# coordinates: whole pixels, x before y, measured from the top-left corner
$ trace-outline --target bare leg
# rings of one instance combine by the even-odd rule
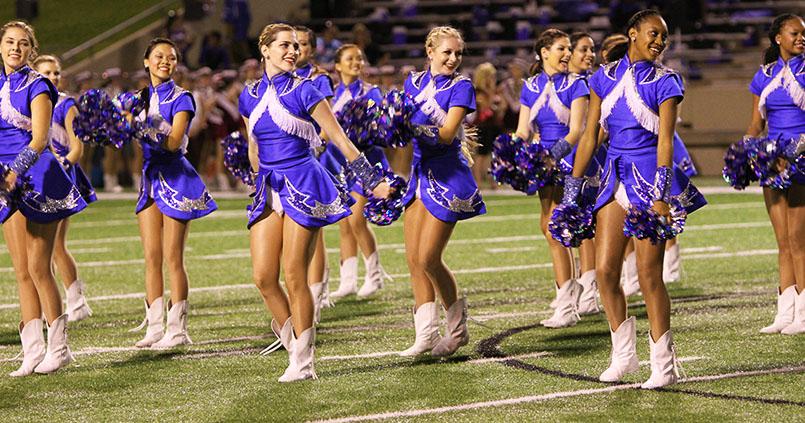
[[[650,240],[636,240],[635,244],[638,266],[638,276],[640,287],[643,293],[650,325],[652,338],[656,341],[666,332],[670,329],[670,300],[664,283],[662,279],[662,270],[665,247],[664,243],[652,244]]]
[[[343,219],[338,222],[340,243],[341,260],[342,262],[346,259],[357,256],[357,242],[347,219]]]
[[[553,186],[547,186],[540,189],[539,193],[541,209],[540,216],[540,228],[548,244],[551,255],[555,277],[556,285],[561,288],[572,276],[572,256],[569,250],[556,240],[554,240],[548,230],[548,226],[553,210],[561,200],[562,192],[561,188]]]
[[[356,203],[351,207],[352,213],[347,219],[351,229],[351,233],[353,234],[358,246],[366,258],[377,250],[375,234],[369,226],[367,221],[363,214],[363,210],[368,200],[364,197],[353,193],[353,197],[356,199]]]
[[[280,326],[291,316],[289,301],[285,293],[279,285],[280,267],[280,260],[282,252],[282,239],[283,217],[274,212],[268,211],[250,228],[250,243],[254,281],[263,298],[265,305]]]
[[[457,287],[455,277],[444,262],[442,256],[454,228],[455,224],[442,221],[425,212],[421,219],[420,225],[422,233],[419,240],[419,251],[418,258],[419,266],[423,268],[426,274],[438,291],[445,309],[449,309],[452,304],[458,299]]]
[[[794,183],[788,191],[788,207],[787,211],[788,231],[788,237],[792,262],[793,271],[796,281],[797,289],[800,293],[805,291],[805,185],[802,185]]]
[[[163,240],[163,250],[168,269],[169,278],[171,290],[171,303],[176,304],[188,298],[188,279],[186,270],[183,262],[186,241],[189,231],[189,222],[187,221],[174,219],[167,216],[163,216],[164,233]]]
[[[141,239],[143,246],[145,262],[145,279],[146,301],[149,306],[154,300],[163,296],[164,292],[164,285],[162,269],[163,260],[162,237],[163,216],[154,202],[149,199],[149,204],[137,215]]]
[[[771,221],[775,237],[778,247],[778,262],[780,281],[780,293],[790,286],[795,285],[796,281],[793,266],[793,258],[791,254],[791,249],[788,236],[788,200],[784,192],[763,187],[763,191],[766,208]]]
[[[617,329],[626,318],[626,300],[619,282],[626,247],[628,239],[623,234],[623,224],[626,212],[616,201],[611,201],[597,212],[596,255],[596,271],[599,291],[609,324],[612,329]]]
[[[296,335],[298,336],[307,329],[313,326],[314,309],[312,295],[307,284],[307,269],[312,258],[315,246],[315,241],[320,228],[307,228],[300,225],[289,218],[285,218],[283,224],[283,249],[282,260],[286,284],[289,295],[292,321]]]
[[[319,235],[317,236],[315,249],[308,271],[308,285],[312,285],[323,282],[325,270],[327,265],[326,261],[327,259],[326,247],[324,241],[324,232],[319,230]],[[279,265],[278,261],[277,265]]]
[[[42,224],[27,220],[26,224],[28,236],[25,244],[28,258],[28,269],[38,293],[40,302],[49,325],[63,314],[63,306],[60,294],[52,270],[51,265],[56,234],[58,227],[58,222],[53,222]]]
[[[26,218],[19,212],[15,212],[2,226],[4,237],[13,265],[17,282],[20,301],[21,317],[22,321],[26,323],[32,320],[41,318],[42,314],[42,308],[40,302],[38,293],[28,269],[28,260],[26,248],[27,235],[26,224]]]
[[[69,288],[78,278],[76,262],[74,258],[66,246],[66,237],[69,226],[69,218],[65,218],[59,222],[54,251],[53,259],[65,289]]]
[[[581,264],[581,274],[591,270],[595,270],[595,244],[593,239],[589,239],[583,241],[579,249],[580,260]]]
[[[406,209],[405,213],[403,230],[406,254],[406,259],[411,277],[412,290],[414,295],[416,309],[423,304],[435,301],[435,291],[430,279],[425,272],[424,268],[419,262],[421,238],[423,232],[421,226],[424,220],[424,216],[429,214],[425,208],[421,200],[417,199]]]

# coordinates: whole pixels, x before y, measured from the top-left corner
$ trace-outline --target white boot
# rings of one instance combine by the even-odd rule
[[[169,308],[165,334],[159,341],[150,346],[155,349],[167,349],[176,347],[182,345],[187,345],[192,343],[192,341],[187,333],[187,326],[188,304],[188,300],[183,300],[175,304],[169,304]]]
[[[579,315],[585,315],[598,314],[600,311],[597,300],[597,283],[595,270],[591,270],[586,272],[579,278],[578,283],[583,288],[578,302],[578,311]]]
[[[140,330],[144,327],[146,327],[146,333],[143,339],[135,343],[135,346],[139,348],[147,348],[161,339],[164,334],[163,324],[164,312],[163,297],[159,297],[152,302],[150,307],[145,299],[145,311],[146,317],[142,324],[138,327],[131,330],[132,331],[136,331]]]
[[[324,282],[320,282],[309,285],[309,289],[311,293],[314,309],[314,324],[318,324],[320,321],[320,317],[323,299],[324,286]]]
[[[379,261],[379,256],[377,250],[368,257],[364,257],[364,262],[366,271],[364,281],[364,283],[356,295],[360,298],[365,298],[373,294],[383,287],[384,281],[385,278],[392,279],[384,270]]]
[[[461,298],[452,304],[446,311],[446,326],[444,334],[440,339],[436,346],[431,350],[431,355],[435,357],[445,357],[453,354],[460,347],[468,344],[469,340],[469,335],[466,322],[467,316],[467,304],[465,298]]]
[[[639,367],[639,361],[636,352],[636,336],[635,317],[634,316],[623,321],[616,331],[612,331],[610,326],[610,331],[612,346],[610,364],[608,368],[600,375],[599,380],[603,382],[617,382],[621,380],[624,375],[637,371]]]
[[[322,302],[321,304],[322,308],[330,308],[334,306],[334,305],[330,298],[329,283],[329,266],[325,265],[322,281],[323,285],[322,296]]]
[[[84,282],[80,279],[76,279],[66,290],[68,322],[80,321],[92,315],[92,311],[86,301],[84,294]]]
[[[805,333],[805,289],[797,295],[796,294],[794,305],[794,317],[792,323],[781,330],[781,333],[785,335],[792,335]]]
[[[434,302],[429,302],[421,305],[413,310],[413,315],[415,327],[415,341],[413,345],[398,355],[407,357],[416,356],[431,351],[438,343],[440,339],[438,331],[439,327],[439,313],[437,304]]]
[[[795,311],[795,304],[797,296],[795,285],[791,285],[780,293],[778,287],[777,309],[777,313],[772,324],[761,329],[760,332],[769,334],[774,333],[779,333],[794,321]]]
[[[104,191],[109,192],[118,193],[123,191],[123,188],[119,185],[118,178],[116,174],[104,174]]]
[[[297,339],[294,335],[292,330],[289,355],[289,365],[282,376],[277,380],[280,382],[290,382],[308,379],[318,379],[314,369],[315,335],[315,326],[312,326],[301,333]]]
[[[34,369],[35,373],[46,374],[52,373],[69,364],[75,361],[67,344],[67,324],[68,314],[62,314],[48,326],[48,343],[45,357]]]
[[[21,366],[15,371],[9,373],[9,376],[16,377],[26,376],[32,374],[34,370],[43,360],[46,354],[46,348],[43,330],[43,322],[40,318],[35,318],[24,324],[20,322],[19,330],[22,347],[23,360]]]
[[[278,340],[260,352],[260,355],[267,355],[277,350],[282,346],[286,351],[290,351],[290,345],[292,333],[292,327],[291,318],[289,317],[285,322],[281,328],[276,320],[272,319],[271,324],[271,328]]]
[[[358,262],[356,257],[353,256],[346,259],[341,263],[340,272],[340,283],[338,289],[334,292],[329,294],[332,299],[339,299],[348,295],[357,293]]]
[[[627,297],[637,294],[640,292],[639,282],[637,268],[636,253],[632,251],[626,258],[624,262],[622,274],[622,282],[624,294]]]
[[[558,303],[559,287],[555,284],[554,283],[555,292],[555,296],[554,298],[549,305],[549,306],[551,309],[555,309],[558,305]]]
[[[665,251],[663,265],[663,280],[665,284],[676,282],[680,280],[681,268],[681,260],[679,243],[676,243]]]
[[[672,339],[671,331],[669,330],[662,335],[655,343],[649,333],[650,354],[651,368],[651,375],[649,379],[641,385],[641,389],[654,389],[677,383],[679,376],[679,372],[677,366],[677,362],[674,345]]]
[[[549,328],[560,328],[573,326],[578,322],[579,318],[577,311],[577,304],[583,288],[573,279],[568,279],[557,292],[557,306],[552,316],[548,319],[542,320],[540,324]]]

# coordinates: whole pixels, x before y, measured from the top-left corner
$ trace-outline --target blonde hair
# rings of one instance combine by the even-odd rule
[[[0,38],[5,35],[6,31],[12,27],[21,29],[25,32],[31,44],[31,53],[29,57],[29,61],[33,60],[38,56],[39,45],[37,40],[35,36],[34,28],[30,25],[23,21],[16,20],[14,21],[10,21],[3,25],[0,29]]]
[[[439,42],[440,41],[445,38],[455,38],[459,40],[463,49],[464,45],[464,41],[460,32],[455,28],[448,26],[438,26],[431,29],[426,38],[425,45],[426,50],[429,49],[435,49]]]
[[[60,67],[61,67],[61,62],[56,56],[52,55],[38,55],[32,62],[32,66],[35,70],[39,65],[46,63],[53,63]]]
[[[261,32],[258,39],[258,47],[268,46],[275,40],[278,33],[287,31],[294,33],[296,30],[291,26],[287,24],[281,23],[276,23],[274,24],[270,24],[265,26]]]
[[[486,90],[490,88],[494,90],[496,86],[496,81],[495,76],[497,71],[493,64],[485,62],[476,66],[473,76],[473,85],[476,90]]]

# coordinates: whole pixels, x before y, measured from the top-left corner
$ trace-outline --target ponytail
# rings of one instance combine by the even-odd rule
[[[530,69],[531,76],[541,72],[542,72],[543,68],[541,53],[541,48],[550,48],[558,38],[569,38],[568,34],[558,29],[550,28],[542,32],[535,41],[534,47],[535,55],[535,62]]]

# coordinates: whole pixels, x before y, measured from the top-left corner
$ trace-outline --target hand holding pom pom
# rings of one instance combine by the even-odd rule
[[[687,214],[685,210],[677,200],[672,198],[668,205],[670,208],[670,220],[656,212],[651,206],[645,205],[632,205],[627,212],[623,230],[625,236],[630,237],[634,236],[638,239],[649,239],[653,244],[673,238],[683,232]]]
[[[727,150],[724,156],[725,165],[722,171],[723,178],[728,184],[737,190],[742,190],[758,178],[751,166],[751,158],[755,155],[759,140],[755,138],[745,137],[745,138],[731,145]]]
[[[248,154],[248,140],[237,131],[232,133],[220,141],[224,151],[224,164],[231,174],[240,180],[245,184],[249,186],[254,186],[254,178]]]
[[[383,170],[384,177],[388,184],[390,192],[386,198],[379,198],[370,193],[367,204],[364,208],[363,213],[364,217],[371,223],[381,226],[387,226],[399,218],[402,213],[404,206],[403,201],[407,188],[407,183],[403,178],[390,171]]]
[[[501,134],[493,141],[493,147],[491,164],[489,172],[498,184],[506,184],[511,185],[513,189],[523,192],[528,192],[528,181],[525,175],[518,169],[516,161],[516,154],[523,142],[520,138],[509,134]]]

